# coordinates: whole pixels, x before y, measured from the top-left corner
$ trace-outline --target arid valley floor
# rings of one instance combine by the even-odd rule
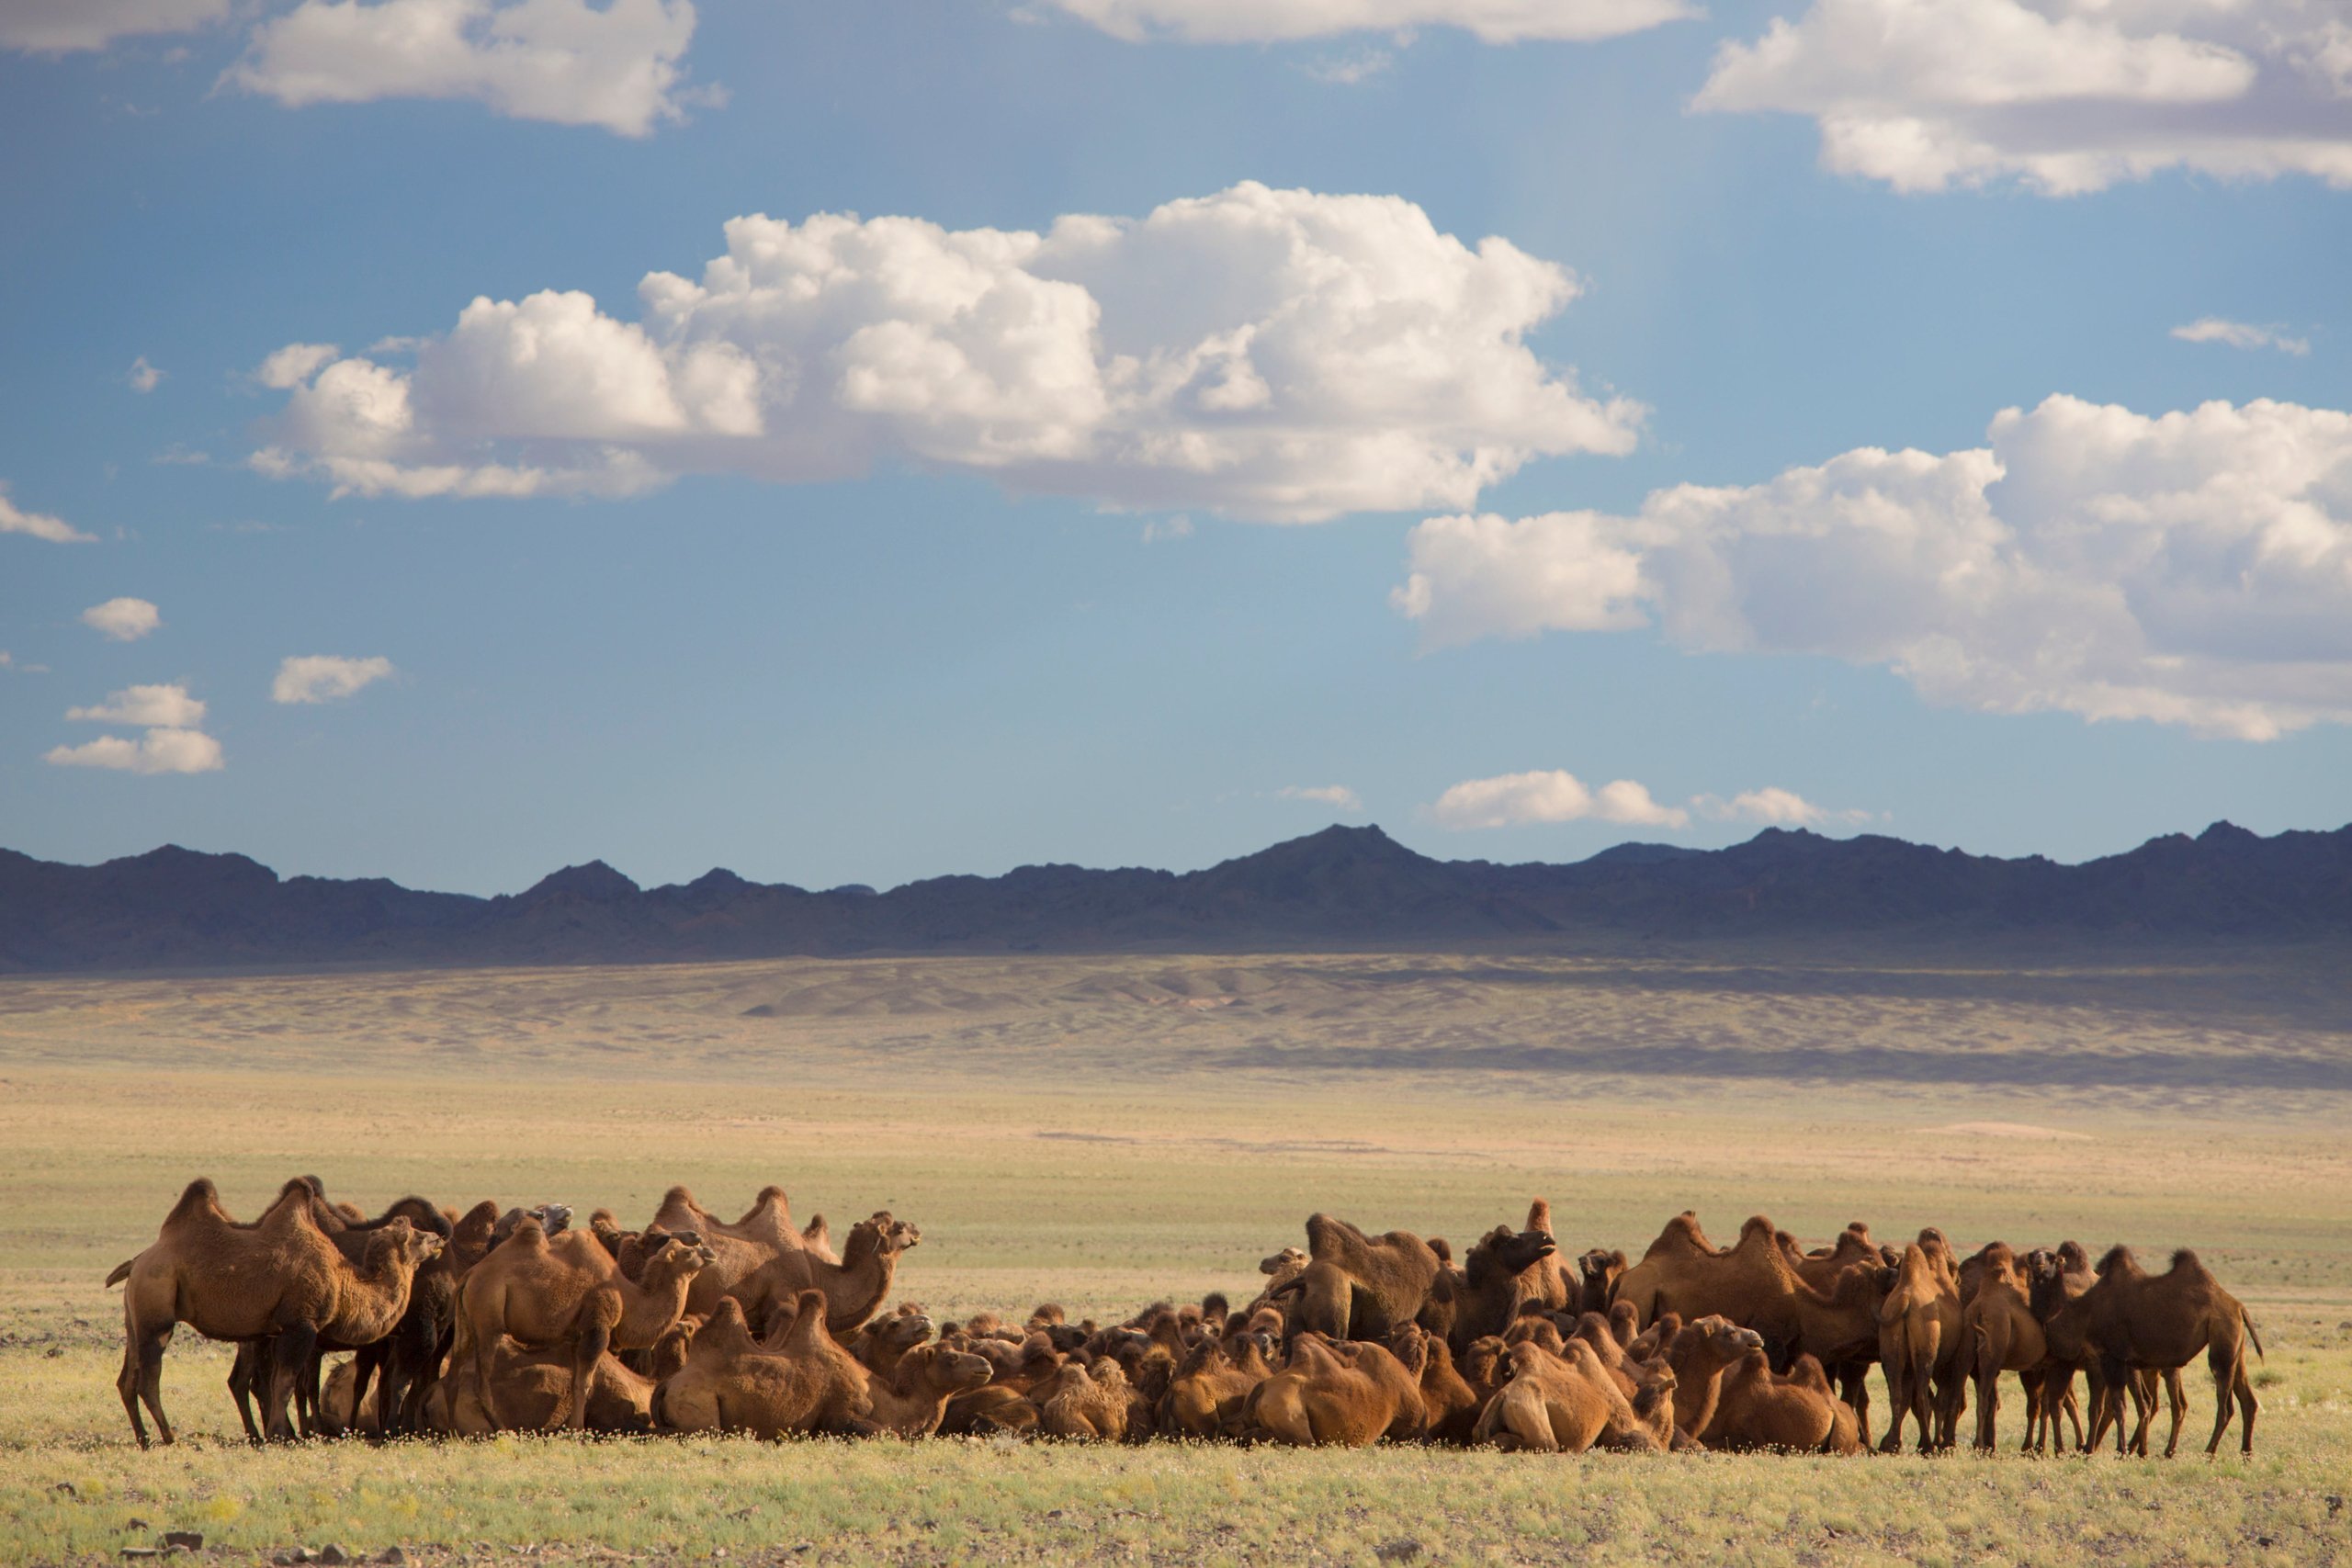
[[[1690,1563],[2327,1563],[2352,1557],[2352,977],[2338,953],[2051,964],[1843,955],[1555,959],[1402,955],[926,959],[233,977],[0,979],[0,1562],[111,1562],[167,1529],[202,1530],[209,1561],[249,1562],[300,1544],[433,1562],[1637,1562]],[[1076,1314],[1124,1315],[1153,1298],[1253,1292],[1257,1258],[1295,1240],[1310,1209],[1464,1239],[1548,1197],[1565,1243],[1641,1248],[1672,1213],[1691,1206],[1722,1239],[1756,1211],[1813,1242],[1859,1217],[1886,1238],[1938,1224],[1965,1250],[1986,1239],[2194,1247],[2253,1309],[2267,1344],[2255,1458],[2201,1458],[2212,1390],[2196,1364],[2183,1459],[1540,1457],[1407,1449],[1348,1452],[1036,1444],[530,1439],[250,1450],[233,1442],[225,1348],[175,1337],[164,1380],[183,1444],[143,1455],[132,1446],[115,1391],[120,1307],[99,1283],[198,1174],[248,1214],[300,1171],[370,1209],[400,1194],[609,1206],[639,1224],[673,1181],[730,1212],[769,1180],[838,1223],[884,1206],[922,1226],[896,1292],[942,1316],[1059,1300]]]

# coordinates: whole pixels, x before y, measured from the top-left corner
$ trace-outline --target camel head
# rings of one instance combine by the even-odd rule
[[[1728,1319],[1718,1314],[1712,1314],[1697,1320],[1689,1326],[1689,1331],[1693,1331],[1734,1358],[1751,1352],[1761,1353],[1764,1348],[1763,1337],[1755,1330],[1736,1325]]]
[[[934,1391],[952,1393],[967,1392],[988,1384],[994,1377],[994,1366],[984,1357],[942,1347],[929,1350],[928,1380]],[[922,1355],[927,1352],[920,1350],[913,1354]]]
[[[1277,1253],[1262,1259],[1259,1265],[1260,1273],[1278,1279],[1287,1279],[1303,1269],[1310,1259],[1306,1251],[1295,1247],[1286,1247]]]
[[[878,1211],[853,1226],[847,1246],[843,1248],[844,1261],[860,1253],[871,1253],[886,1258],[893,1258],[921,1243],[920,1229],[910,1223],[896,1220],[888,1211]]]
[[[560,1234],[568,1228],[573,1213],[570,1206],[557,1202],[546,1202],[523,1213],[538,1221],[546,1234],[550,1236]]]
[[[406,1218],[396,1218],[370,1234],[363,1254],[364,1266],[371,1272],[389,1266],[410,1273],[441,1253],[444,1244],[440,1235],[413,1226]]]

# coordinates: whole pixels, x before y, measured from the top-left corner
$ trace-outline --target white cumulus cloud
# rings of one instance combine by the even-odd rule
[[[1628,825],[1686,827],[1689,811],[1657,802],[1645,786],[1632,780],[1616,780],[1592,790],[1568,772],[1549,769],[1461,782],[1447,788],[1430,808],[1432,816],[1442,827],[1462,829],[1564,822],[1587,818]]]
[[[189,31],[228,18],[231,0],[7,0],[0,6],[0,46],[30,52],[64,52],[99,50],[119,38]]]
[[[330,656],[301,656],[284,658],[273,682],[271,698],[278,704],[318,704],[349,697],[369,684],[395,673],[393,663],[384,657],[351,658]]]
[[[126,374],[126,384],[136,392],[142,394],[153,392],[166,373],[151,365],[142,355],[136,358],[133,365]]]
[[[161,626],[159,608],[151,602],[132,597],[118,597],[84,610],[80,617],[83,622],[113,640],[132,641],[147,636]]]
[[[639,321],[606,315],[586,293],[543,291],[516,301],[475,299],[447,333],[419,342],[413,370],[305,353],[271,443],[253,461],[264,473],[323,475],[342,494],[492,495],[629,493],[685,471],[732,471],[782,482],[843,479],[885,460],[982,474],[1014,491],[1073,495],[1138,511],[1199,507],[1266,521],[1315,521],[1354,511],[1468,505],[1482,489],[1542,456],[1630,451],[1645,410],[1626,399],[1587,397],[1570,370],[1544,364],[1523,339],[1579,293],[1572,275],[1496,237],[1465,245],[1401,197],[1326,195],[1244,184],[1204,198],[1172,201],[1138,219],[1066,215],[1045,232],[947,229],[911,218],[737,218],[699,280],[655,271],[640,283]]]
[[[1524,39],[1591,40],[1621,36],[1701,13],[1689,0],[1037,0],[1126,40],[1136,41],[1161,38],[1197,42],[1263,42],[1316,38],[1359,31],[1399,32],[1424,27],[1456,27],[1495,44]]]
[[[1634,516],[1562,513],[1510,521],[1487,516],[1433,517],[1411,534],[1409,576],[1391,598],[1435,646],[1482,637],[1654,626],[1688,651],[1808,653],[1894,669],[1930,703],[1996,713],[2069,712],[2092,720],[2143,719],[2256,741],[2319,723],[2352,723],[2352,414],[2279,402],[2215,403],[2156,416],[2054,395],[2031,411],[2006,410],[1991,422],[1986,446],[1945,454],[1860,448],[1748,488],[1684,486],[1653,492]]]
[[[215,739],[194,729],[163,728],[148,729],[139,740],[106,735],[77,746],[58,746],[44,754],[44,761],[53,765],[93,767],[146,774],[195,773],[220,770],[225,765],[220,746]]]
[[[1817,121],[1825,165],[1912,192],[2016,177],[2049,195],[2078,194],[2177,167],[2228,177],[2316,176],[2339,188],[2352,186],[2352,17],[2327,0],[1814,0],[1795,21],[1777,17],[1758,39],[1724,42],[1693,106],[1701,110],[1793,112]]]
[[[0,483],[0,534],[19,533],[55,543],[92,542],[95,536],[80,531],[53,515],[25,512],[14,504],[9,498],[5,483]]]
[[[683,61],[695,28],[695,11],[688,0],[611,0],[600,7],[581,0],[304,0],[291,10],[257,25],[245,55],[222,80],[290,107],[401,97],[464,98],[480,102],[508,117],[605,129],[638,138],[684,113]]]
[[[335,344],[296,342],[286,344],[266,356],[254,371],[254,378],[263,387],[281,390],[290,389],[306,382],[322,368],[337,359],[341,351]]]
[[[2308,355],[2312,347],[2309,339],[2286,334],[2280,329],[2235,321],[2221,318],[2208,317],[2171,329],[2171,337],[2192,343],[2217,343],[2236,348],[2249,350],[2273,348],[2295,356]]]
[[[1872,813],[1863,810],[1825,808],[1793,792],[1776,785],[1741,793],[1727,799],[1713,795],[1695,796],[1691,805],[1700,814],[1718,820],[1747,821],[1770,826],[1799,827],[1826,822],[1860,822],[1869,820]]]
[[[141,727],[177,729],[194,728],[204,721],[208,705],[191,696],[183,684],[138,684],[111,694],[102,705],[68,708],[66,717],[70,720],[116,723]]]
[[[1362,810],[1362,801],[1356,790],[1342,784],[1319,786],[1285,786],[1277,793],[1280,798],[1317,803],[1329,806],[1344,812],[1354,812]]]

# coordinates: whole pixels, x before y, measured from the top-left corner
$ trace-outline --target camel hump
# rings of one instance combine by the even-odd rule
[[[2103,1278],[2116,1270],[2129,1272],[2137,1270],[2136,1258],[2128,1246],[2119,1244],[2110,1247],[2096,1266],[2095,1272]]]
[[[165,1224],[207,1213],[217,1214],[221,1213],[219,1192],[214,1182],[209,1178],[198,1178],[188,1184],[166,1217]]]
[[[1368,1244],[1368,1238],[1360,1229],[1348,1222],[1325,1213],[1317,1213],[1309,1216],[1305,1226],[1309,1247],[1309,1258],[1319,1259],[1329,1257],[1348,1257]]]
[[[2170,1258],[2170,1268],[2174,1270],[2202,1269],[2201,1260],[2193,1249],[2186,1247],[2175,1249]]]
[[[1536,1232],[1548,1235],[1555,1235],[1554,1230],[1551,1205],[1545,1198],[1538,1197],[1532,1201],[1524,1228],[1529,1231]]]

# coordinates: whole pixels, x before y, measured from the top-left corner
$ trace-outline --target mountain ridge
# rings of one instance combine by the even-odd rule
[[[409,889],[384,878],[284,877],[247,856],[169,846],[85,867],[0,850],[0,972],[385,964],[616,963],[868,953],[1503,946],[1571,950],[1592,942],[1869,935],[1932,941],[2039,932],[2109,941],[2311,940],[2352,935],[2352,828],[2262,836],[2220,821],[2197,835],[2165,834],[2122,853],[2069,865],[2037,855],[2003,860],[1872,834],[1834,840],[1805,829],[1771,828],[1720,851],[1629,842],[1568,863],[1434,860],[1398,843],[1376,826],[1334,826],[1193,872],[1025,864],[998,876],[944,874],[878,892],[857,884],[823,891],[755,883],[718,867],[690,882],[646,888],[600,859],[556,870],[520,893],[485,897]]]

